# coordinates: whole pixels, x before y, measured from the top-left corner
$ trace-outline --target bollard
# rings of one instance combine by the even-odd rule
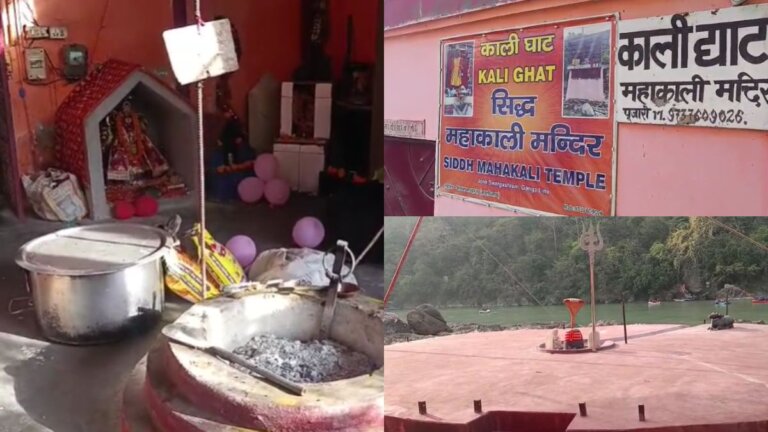
[[[579,404],[579,409],[580,415],[581,417],[585,417],[587,416],[587,412],[586,403],[584,402],[580,403]]]
[[[475,413],[482,413],[482,404],[481,400],[474,400],[474,409]]]
[[[427,413],[426,401],[419,401],[418,404],[419,414],[424,415],[428,414]]]
[[[642,405],[638,405],[638,409],[639,419],[640,422],[644,422],[646,421],[645,416],[645,409],[644,405],[640,404]]]

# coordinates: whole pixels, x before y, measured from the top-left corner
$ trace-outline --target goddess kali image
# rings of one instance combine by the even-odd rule
[[[472,79],[473,43],[461,43],[448,45],[446,55],[445,100],[445,115],[466,117],[472,115],[472,97],[473,93],[472,88],[473,84]]]
[[[460,89],[462,87],[467,88],[469,85],[471,56],[465,45],[456,45],[449,48],[448,54],[449,58],[450,71],[448,84],[448,88],[456,90]]]
[[[100,124],[101,139],[105,178],[107,182],[107,197],[110,202],[135,199],[143,193],[155,191],[162,197],[182,196],[186,191],[182,178],[172,170],[168,161],[161,151],[150,138],[150,121],[136,109],[132,97],[128,95]]]
[[[114,131],[114,140],[109,151],[107,173],[107,179],[111,181],[118,181],[129,182],[148,177],[157,178],[169,173],[169,166],[165,158],[150,139],[147,133],[148,125],[145,118],[141,117],[133,108],[130,100],[126,99],[120,104],[120,109],[115,112],[112,120]]]

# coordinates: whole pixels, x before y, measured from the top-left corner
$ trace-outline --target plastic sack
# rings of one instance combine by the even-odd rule
[[[197,303],[203,300],[201,267],[198,261],[189,256],[181,250],[175,249],[166,254],[164,261],[166,270],[165,277],[165,284],[167,288],[179,296],[192,303]],[[213,277],[212,273],[207,271],[206,277],[207,281],[206,288],[206,300],[220,296],[220,287]]]
[[[271,280],[297,281],[303,285],[319,287],[328,286],[331,281],[326,275],[326,268],[331,269],[334,259],[334,255],[307,248],[293,248],[291,249],[273,249],[262,252],[251,266],[248,275],[250,281],[265,283]],[[350,274],[343,278],[343,282],[358,285],[354,275]],[[342,271],[343,275],[349,273],[349,268],[345,265]]]
[[[245,281],[245,272],[233,254],[226,247],[219,243],[206,231],[204,236],[205,240],[206,258],[207,271],[218,285],[218,286],[225,287],[229,285],[241,283]],[[199,233],[201,228],[199,223],[195,225],[190,235],[195,245],[197,251],[198,257],[202,256]]]
[[[88,210],[84,196],[75,175],[55,169],[50,169],[34,177],[26,175],[22,177],[22,182],[28,199],[35,213],[40,217],[47,220],[69,222],[80,220],[86,216]]]

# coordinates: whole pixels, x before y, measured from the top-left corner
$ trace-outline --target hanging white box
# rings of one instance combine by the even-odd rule
[[[206,23],[200,28],[194,25],[164,31],[163,36],[173,72],[180,84],[184,85],[233,72],[239,69],[232,33],[231,25],[229,19],[224,19]]]

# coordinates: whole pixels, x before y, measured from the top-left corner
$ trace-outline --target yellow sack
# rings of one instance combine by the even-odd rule
[[[206,230],[205,235],[206,263],[208,272],[221,288],[234,284],[243,283],[246,279],[245,272],[235,257],[228,249],[218,242]],[[199,233],[201,228],[199,224],[194,225],[191,235],[197,250],[198,258],[202,256]]]
[[[195,303],[201,302],[203,298],[202,291],[202,285],[201,268],[199,262],[181,251],[175,249],[168,253],[164,261],[166,269],[165,282],[166,287],[176,294],[188,301]],[[207,272],[206,299],[214,298],[220,295],[220,287],[209,272]]]

